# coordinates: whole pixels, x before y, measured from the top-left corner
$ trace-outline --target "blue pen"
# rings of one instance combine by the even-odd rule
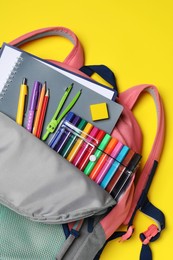
[[[62,128],[63,122],[67,121],[71,122],[73,120],[74,116],[75,116],[73,112],[70,111],[66,116],[61,125],[62,126],[58,128],[55,133],[51,139],[48,144],[51,148],[54,148],[57,143],[60,139],[65,130],[65,126],[64,128]]]
[[[110,181],[117,170],[120,164],[121,163],[128,152],[130,148],[126,146],[123,146],[123,147],[117,156],[114,162],[109,170],[102,181],[100,185],[101,187],[105,189]]]

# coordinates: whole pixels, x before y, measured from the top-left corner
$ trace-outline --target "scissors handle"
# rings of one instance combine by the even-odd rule
[[[54,132],[57,127],[58,123],[59,125],[60,120],[59,119],[55,120],[57,119],[52,119],[49,123],[46,128],[47,131],[46,132],[42,138],[43,141],[45,141],[49,135],[49,134]]]
[[[62,113],[57,119],[53,118],[52,119],[48,125],[46,129],[47,130],[46,132],[42,138],[43,141],[45,141],[49,135],[49,134],[54,132],[58,125],[64,117],[71,109],[75,104],[80,96],[82,92],[82,90],[81,90],[79,91],[78,91],[74,98],[72,100]]]

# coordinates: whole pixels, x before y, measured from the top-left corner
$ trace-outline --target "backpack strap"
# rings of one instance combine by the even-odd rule
[[[142,248],[140,256],[140,260],[146,260],[144,259],[151,260],[152,258],[152,253],[149,244],[150,240],[152,242],[159,238],[161,231],[165,226],[165,218],[163,213],[157,208],[152,204],[148,201],[147,194],[149,189],[156,170],[158,165],[158,162],[160,158],[163,146],[164,141],[165,127],[165,122],[163,105],[159,94],[156,87],[152,85],[143,85],[137,86],[122,93],[121,97],[129,109],[132,109],[142,93],[146,91],[151,94],[155,102],[157,113],[157,130],[155,138],[152,149],[144,166],[142,170],[138,181],[136,187],[134,195],[134,199],[132,204],[131,209],[125,222],[131,226],[135,215],[136,210],[139,209],[144,213],[149,216],[156,221],[157,225],[152,225],[144,232],[140,234],[140,238],[142,242]]]
[[[152,260],[152,255],[151,250],[149,246],[149,242],[152,242],[159,238],[161,230],[165,227],[165,219],[163,213],[148,201],[147,194],[151,183],[158,165],[158,162],[160,158],[164,140],[164,131],[165,125],[163,105],[156,87],[152,85],[142,85],[136,86],[124,92],[119,94],[119,99],[121,103],[126,105],[130,110],[132,109],[142,93],[146,92],[146,91],[150,93],[154,99],[157,111],[157,120],[158,118],[157,127],[157,131],[153,146],[148,158],[147,162],[145,164],[138,181],[136,187],[133,200],[128,216],[123,224],[129,225],[127,231],[122,234],[121,242],[130,238],[133,232],[132,223],[137,209],[140,209],[141,211],[155,220],[159,227],[155,225],[151,225],[148,230],[140,234],[140,237],[142,241],[142,248],[140,256],[140,260]],[[113,239],[119,236],[120,233],[115,232],[110,239]],[[94,260],[98,259],[103,249],[101,249]]]
[[[119,231],[115,232],[108,238],[103,246],[97,253],[93,260],[99,260],[102,253],[108,242],[109,242],[118,238],[123,237],[121,236],[125,235],[126,232],[124,231]]]
[[[151,94],[155,102],[157,113],[157,130],[154,142],[152,148],[152,149],[144,166],[140,174],[140,176],[135,189],[134,197],[129,214],[125,222],[129,224],[131,217],[132,217],[139,200],[141,197],[142,193],[146,186],[149,179],[149,176],[151,176],[151,181],[150,179],[147,189],[147,193],[156,169],[158,162],[160,158],[163,146],[164,141],[165,127],[165,122],[163,105],[159,94],[156,87],[152,85],[144,84],[145,85],[140,85],[132,88],[128,90],[121,94],[120,99],[122,99],[125,104],[130,108],[128,109],[132,109],[142,93],[146,92],[146,91]],[[143,205],[137,205],[140,207]]]
[[[142,247],[140,256],[140,260],[146,260],[144,259],[151,260],[152,258],[152,253],[150,248],[149,243],[152,242],[156,241],[160,236],[161,232],[165,227],[165,218],[163,212],[161,211],[151,203],[147,197],[146,197],[144,202],[143,205],[140,210],[145,214],[153,219],[158,224],[156,225],[152,224],[152,225],[148,227],[148,229],[144,232],[140,234],[140,238],[142,243]]]
[[[14,46],[19,47],[24,44],[38,39],[50,36],[62,36],[68,39],[72,42],[74,46],[70,53],[66,58],[64,61],[64,63],[69,65],[75,68],[79,69],[84,63],[84,56],[82,47],[77,37],[70,29],[63,27],[47,27],[49,28],[44,28],[33,31],[25,34],[8,43]]]
[[[65,241],[60,251],[60,253],[59,251],[56,257],[56,260],[61,260],[64,256],[73,243],[75,239],[79,237],[80,234],[80,230],[83,224],[84,220],[83,219],[75,222],[74,223],[71,230],[70,231],[69,235]]]

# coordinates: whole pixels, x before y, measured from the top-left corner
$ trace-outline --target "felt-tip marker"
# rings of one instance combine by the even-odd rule
[[[94,154],[90,156],[90,161],[86,166],[84,170],[84,173],[87,175],[89,175],[97,162],[102,154],[105,148],[108,144],[111,138],[112,137],[108,134],[106,134],[101,142],[97,148]]]

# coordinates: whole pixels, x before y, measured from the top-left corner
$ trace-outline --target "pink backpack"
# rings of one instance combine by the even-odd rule
[[[64,244],[57,254],[55,259],[99,259],[101,253],[105,245],[110,241],[120,236],[122,242],[128,239],[132,236],[134,229],[133,220],[138,209],[153,219],[156,223],[150,226],[147,231],[140,234],[142,245],[142,249],[140,257],[141,260],[148,260],[152,259],[151,251],[149,246],[149,242],[155,241],[160,235],[165,226],[165,221],[163,213],[152,204],[150,202],[147,195],[149,189],[161,156],[164,140],[164,133],[165,125],[163,105],[160,96],[156,87],[148,84],[143,84],[131,88],[119,94],[116,101],[123,105],[124,109],[122,114],[111,135],[115,137],[124,144],[128,146],[136,152],[141,154],[142,142],[142,133],[140,127],[133,114],[132,110],[141,95],[147,92],[151,94],[155,102],[157,113],[157,133],[150,153],[143,169],[138,169],[136,173],[137,177],[134,175],[129,185],[124,194],[118,202],[113,208],[109,208],[103,215],[97,216],[92,216],[84,220],[80,220],[74,223],[68,223],[69,232],[67,226],[64,222],[64,231],[66,234],[66,239]],[[51,27],[34,31],[26,34],[9,43],[12,45],[18,47],[30,41],[40,38],[53,35],[59,35],[68,38],[74,45],[73,49],[64,61],[65,62],[49,61],[63,68],[71,71],[88,79],[94,70],[115,87],[116,85],[115,78],[112,72],[106,66],[84,66],[84,59],[83,50],[79,41],[75,34],[69,29],[62,27]],[[127,225],[127,232],[116,232],[121,225]],[[54,259],[53,255],[50,259]]]

